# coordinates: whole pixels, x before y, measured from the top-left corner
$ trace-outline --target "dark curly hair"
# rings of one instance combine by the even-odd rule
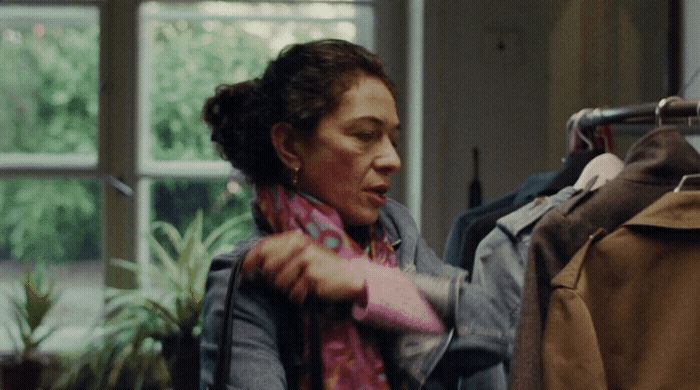
[[[361,46],[346,41],[331,39],[291,45],[282,50],[276,59],[270,62],[260,78],[229,85],[221,85],[216,88],[215,95],[207,99],[202,109],[202,117],[211,130],[211,138],[220,153],[238,169],[254,184],[286,184],[285,168],[276,153],[271,142],[270,131],[273,125],[281,122],[289,124],[304,136],[312,135],[322,117],[334,111],[339,104],[342,96],[363,75],[379,78],[394,96],[395,89],[378,57]]]

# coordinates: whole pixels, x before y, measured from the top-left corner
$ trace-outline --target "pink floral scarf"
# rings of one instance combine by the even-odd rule
[[[397,267],[396,255],[380,222],[370,227],[370,243],[366,252],[346,233],[339,215],[335,210],[310,196],[290,191],[279,185],[272,187],[257,186],[255,204],[275,233],[299,229],[310,236],[314,242],[334,251],[341,257],[350,261],[357,259],[367,254],[371,261],[389,267]],[[321,357],[323,365],[323,380],[325,389],[389,389],[383,361],[380,354],[377,341],[365,332],[361,332],[347,310],[342,312],[332,308],[321,314],[320,328],[321,346]],[[310,378],[302,376],[299,385],[301,389],[309,388]],[[305,348],[304,361],[309,362],[307,347]],[[307,316],[305,332],[309,329]]]

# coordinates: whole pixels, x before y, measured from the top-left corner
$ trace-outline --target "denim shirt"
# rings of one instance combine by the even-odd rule
[[[514,337],[520,308],[525,269],[532,231],[537,222],[550,210],[562,204],[572,197],[578,191],[573,187],[566,187],[553,196],[537,198],[514,212],[499,219],[496,228],[483,239],[477,249],[472,282],[498,291],[501,295],[505,296],[508,309],[510,326],[509,333]]]
[[[572,187],[566,187],[554,195],[537,199],[498,220],[495,228],[482,240],[477,248],[471,284],[480,285],[496,294],[500,294],[506,305],[507,312],[503,313],[508,319],[508,339],[513,341],[519,316],[527,255],[532,231],[537,222],[549,211],[563,203],[574,195],[578,191]],[[460,389],[507,389],[507,379],[504,363],[478,373],[470,378],[463,378],[460,385]],[[509,344],[508,359],[512,359],[513,349],[513,343]]]
[[[416,389],[434,386],[431,376],[444,357],[448,356],[454,370],[469,375],[506,359],[512,340],[508,338],[509,326],[506,305],[500,295],[481,286],[466,282],[466,272],[441,261],[419,235],[414,221],[405,207],[391,199],[380,211],[380,218],[391,241],[395,246],[400,269],[408,276],[441,316],[449,331],[442,335],[408,334],[397,335],[391,355],[392,363],[397,367],[402,385],[407,388]],[[296,387],[286,382],[285,370],[280,357],[280,341],[277,337],[279,329],[287,325],[282,305],[289,303],[276,298],[276,293],[264,285],[249,283],[237,292],[233,310],[233,337],[230,376],[227,386],[231,389],[285,389]],[[216,257],[208,274],[207,287],[203,303],[203,326],[200,348],[200,390],[212,386],[223,320],[226,291],[232,263],[243,259],[256,240],[268,233],[259,232],[254,240],[239,244],[232,254]]]

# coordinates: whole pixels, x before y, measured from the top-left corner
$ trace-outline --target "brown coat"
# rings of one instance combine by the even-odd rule
[[[669,193],[609,235],[600,229],[552,281],[554,289],[550,300],[543,345],[544,389],[700,389],[700,256],[700,191],[689,192]]]
[[[625,160],[625,167],[619,175],[595,192],[583,192],[543,217],[533,231],[525,279],[521,317],[517,334],[511,381],[511,388],[517,390],[535,390],[542,386],[542,335],[551,289],[551,281],[585,243],[594,232],[601,228],[610,232],[638,213],[675,187],[684,175],[700,172],[700,154],[672,127],[662,127],[648,134],[636,142],[630,149]]]

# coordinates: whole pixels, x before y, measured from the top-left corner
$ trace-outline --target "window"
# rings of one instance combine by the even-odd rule
[[[37,262],[46,263],[50,273],[55,276],[64,299],[48,321],[63,324],[61,338],[67,342],[79,340],[86,319],[97,319],[101,304],[103,279],[102,216],[102,182],[98,171],[99,59],[99,42],[100,36],[99,9],[94,6],[36,6],[0,5],[0,158],[0,291],[0,318],[10,318],[6,294],[12,293],[23,273]],[[7,333],[3,331],[0,335],[0,350],[8,350],[12,345]]]
[[[197,208],[203,208],[212,226],[230,213],[238,213],[249,208],[250,189],[224,185],[231,174],[230,165],[218,157],[211,146],[208,131],[200,119],[201,106],[219,84],[238,82],[258,76],[269,61],[285,46],[291,43],[331,37],[360,42],[372,48],[373,21],[371,7],[345,3],[318,2],[312,3],[207,2],[184,4],[175,4],[164,2],[145,2],[139,8],[139,91],[138,160],[140,205],[139,230],[142,236],[152,220],[170,220],[178,226],[186,226]],[[146,243],[141,241],[139,253],[143,258],[149,253]],[[226,207],[216,204],[213,199],[230,199]],[[239,191],[230,194],[227,188]]]
[[[152,221],[168,221],[182,230],[200,208],[205,212],[205,229],[212,229],[233,216],[248,212],[252,191],[231,168],[214,153],[207,129],[199,118],[201,106],[219,84],[236,82],[259,75],[269,60],[286,44],[327,37],[342,38],[374,48],[374,7],[370,1],[277,1],[193,2],[173,1],[124,3],[107,0],[76,0],[48,6],[28,2],[0,3],[0,229],[0,328],[10,309],[5,295],[35,261],[45,262],[63,294],[50,322],[63,324],[62,331],[51,338],[45,347],[61,349],[77,345],[87,326],[98,320],[103,298],[103,285],[133,285],[128,276],[115,271],[105,259],[118,257],[148,261],[147,232]],[[0,352],[13,348],[4,329],[0,333]],[[233,246],[240,235],[233,235],[228,245]]]

